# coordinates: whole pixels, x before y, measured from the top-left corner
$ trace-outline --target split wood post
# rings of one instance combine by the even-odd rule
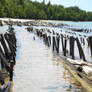
[[[1,63],[1,68],[4,69],[5,68],[4,63],[2,59],[0,59]],[[2,50],[1,45],[0,47],[0,51],[3,55],[4,56],[5,56]]]
[[[3,35],[1,33],[0,38],[0,40],[5,52],[6,59],[9,59],[9,56],[10,52],[9,54],[8,49],[5,42]]]
[[[76,38],[76,40],[79,52],[80,55],[80,59],[84,59],[82,60],[86,61],[84,53],[80,43],[78,38]]]
[[[14,44],[9,40],[9,37],[6,33],[4,36],[7,42],[11,52],[10,53],[9,58],[9,62],[12,58],[13,56],[14,64],[16,63],[15,59],[16,53],[16,48]]]

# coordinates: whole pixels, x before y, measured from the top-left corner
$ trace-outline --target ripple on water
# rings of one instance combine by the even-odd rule
[[[82,92],[82,89],[81,87],[80,89],[81,91],[74,91],[80,88],[76,87],[76,82],[75,80],[68,72],[63,66],[62,61],[60,58],[60,57],[54,55],[42,42],[38,41],[39,40],[37,37],[35,41],[33,41],[33,35],[29,33],[25,30],[25,26],[24,28],[20,27],[15,27],[16,32],[16,36],[19,44],[17,56],[15,69],[14,73],[14,77],[13,92],[68,92]]]

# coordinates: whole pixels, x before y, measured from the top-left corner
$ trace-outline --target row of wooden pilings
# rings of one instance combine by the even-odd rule
[[[16,62],[15,60],[16,54],[16,49],[17,45],[16,47],[16,41],[15,32],[11,29],[9,29],[6,33],[2,34],[0,34],[0,63],[1,67],[0,74],[0,81],[1,85],[4,85],[5,83],[5,76],[9,76],[9,81],[12,81],[13,79],[13,69]]]
[[[29,27],[26,29],[30,32],[33,32],[44,41],[45,45],[49,46],[47,47],[52,47],[52,50],[57,52],[58,54],[60,51],[59,47],[60,49],[60,42],[61,40],[62,47],[62,51],[64,56],[67,57],[67,54],[68,52],[72,59],[75,59],[75,54],[74,56],[75,51],[74,47],[75,49],[75,42],[76,42],[79,54],[79,58],[82,59],[84,60],[82,61],[87,61],[85,55],[84,50],[83,52],[82,44],[80,43],[84,43],[85,46],[85,42],[84,38],[81,37],[80,39],[77,37],[66,35],[61,33],[57,33],[56,31],[56,34],[54,30],[52,31],[51,32],[48,28],[48,30],[42,29],[36,29],[38,28],[34,29],[32,28],[34,27]],[[90,46],[91,56],[92,54],[92,37],[88,37],[87,39],[88,45],[89,48]],[[67,48],[67,43],[69,40],[69,51]]]

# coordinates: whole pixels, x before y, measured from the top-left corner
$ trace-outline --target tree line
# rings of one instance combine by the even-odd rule
[[[0,17],[18,18],[23,19],[37,19],[52,20],[62,20],[77,21],[92,21],[92,12],[87,12],[83,10],[82,10],[76,6],[72,7],[65,8],[64,6],[60,5],[51,5],[50,1],[48,4],[43,3],[45,2],[40,3],[35,1],[36,2],[33,2],[29,0],[0,0]]]

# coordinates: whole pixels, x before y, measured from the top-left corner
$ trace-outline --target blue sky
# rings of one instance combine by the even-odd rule
[[[60,4],[66,6],[64,7],[74,6],[75,6],[75,5],[84,10],[88,11],[92,11],[92,0],[50,0],[52,4]],[[44,0],[36,0],[37,1],[42,2]],[[47,2],[45,3],[49,2],[49,0],[45,0]],[[34,0],[32,0],[32,1],[36,1]]]

